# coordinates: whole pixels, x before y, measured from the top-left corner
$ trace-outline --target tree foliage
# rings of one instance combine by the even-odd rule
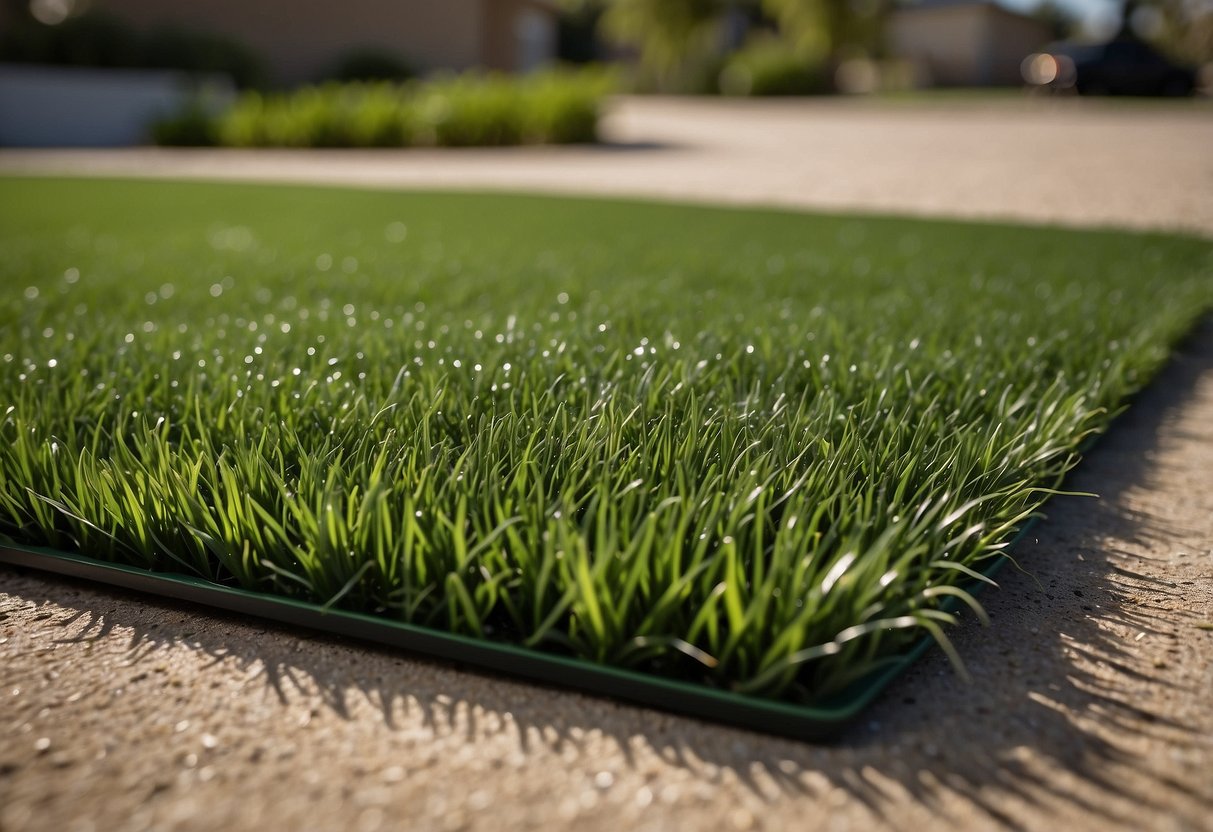
[[[848,52],[878,53],[883,20],[890,0],[604,0],[603,32],[609,39],[636,50],[641,70],[661,88],[685,87],[688,79],[714,65],[719,68],[730,53],[757,40],[768,46],[776,39],[782,51],[800,56],[806,68],[819,67],[827,58]]]
[[[1140,34],[1178,60],[1192,64],[1213,63],[1213,0],[1148,0],[1148,2],[1128,3],[1125,8],[1126,16],[1132,23],[1135,16],[1140,27],[1144,29]]]
[[[660,88],[676,84],[691,66],[709,59],[721,51],[726,15],[735,4],[729,0],[614,0],[608,4],[602,19],[605,34],[616,42],[635,48],[642,68],[653,75]]]

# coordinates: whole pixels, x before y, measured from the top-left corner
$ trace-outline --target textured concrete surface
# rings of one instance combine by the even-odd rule
[[[814,745],[781,740],[453,667],[436,662],[1,566],[0,578],[0,830],[221,829],[828,829],[1213,829],[1213,492],[1213,326],[1204,327],[1069,482],[1074,489],[1096,491],[1102,498],[1058,498],[1034,538],[1014,553],[1025,571],[1005,570],[1000,589],[982,596],[994,626],[961,628],[954,638],[976,681],[965,685],[935,653],[902,678],[837,744]],[[1124,186],[1158,193],[1158,224],[1174,226],[1180,190],[1208,210],[1208,159],[1189,158],[1206,179]],[[992,156],[986,178],[1013,177],[1014,167]],[[1104,160],[1103,176],[1133,178],[1116,160]],[[922,210],[932,210],[930,188],[954,185],[924,178]]]
[[[0,150],[0,172],[41,172],[249,179],[399,187],[495,189],[611,194],[824,208],[1192,230],[1213,232],[1213,101],[1119,103],[1082,100],[1008,98],[967,98],[901,102],[837,99],[769,101],[623,98],[614,102],[604,125],[605,147],[376,151],[260,151],[149,149],[94,151]]]

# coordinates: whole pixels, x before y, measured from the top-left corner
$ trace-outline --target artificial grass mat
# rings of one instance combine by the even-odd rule
[[[823,702],[928,634],[942,640],[958,605],[977,607],[965,591],[1078,460],[1076,452],[1155,371],[1213,300],[1213,244],[1185,237],[503,195],[412,194],[295,187],[109,181],[0,179],[0,533],[11,541],[316,603],[785,702]]]

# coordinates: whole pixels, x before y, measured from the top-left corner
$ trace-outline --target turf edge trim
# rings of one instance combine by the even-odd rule
[[[186,575],[154,572],[47,549],[0,542],[0,562],[183,601],[330,634],[354,638],[483,669],[657,708],[672,713],[802,740],[819,740],[835,737],[888,686],[936,642],[928,635],[819,706],[808,706],[770,700],[526,648],[462,636],[346,610],[224,586]],[[982,574],[991,578],[1009,558],[998,554]],[[1015,536],[1010,546],[1021,541],[1037,522],[1033,516]],[[985,584],[975,581],[965,589],[974,594]],[[943,604],[953,612],[956,604]]]

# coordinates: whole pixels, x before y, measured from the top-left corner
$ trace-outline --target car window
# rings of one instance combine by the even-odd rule
[[[1099,46],[1085,45],[1067,45],[1056,50],[1056,54],[1063,54],[1077,62],[1085,62],[1097,59],[1102,57],[1103,48]]]

